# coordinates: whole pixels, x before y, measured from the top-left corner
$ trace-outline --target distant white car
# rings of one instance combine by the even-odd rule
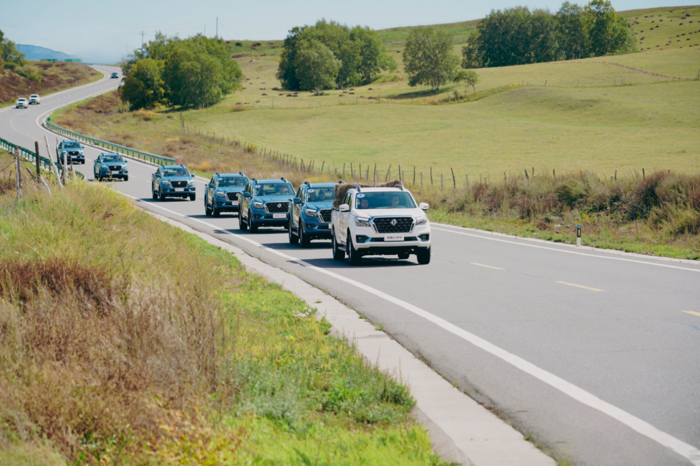
[[[29,104],[35,104],[39,105],[41,100],[40,96],[37,94],[32,94],[34,95],[30,95],[29,102]]]
[[[28,108],[28,102],[26,98],[19,98],[16,102],[16,108]]]

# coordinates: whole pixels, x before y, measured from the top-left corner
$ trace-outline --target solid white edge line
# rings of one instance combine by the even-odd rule
[[[566,250],[553,247],[542,246],[497,238],[493,238],[477,234],[461,232],[450,229],[432,226],[432,229],[439,231],[486,240],[512,244],[520,246],[553,251],[561,253],[590,257],[607,260],[614,260],[641,264],[693,272],[700,273],[700,269],[695,269],[638,260],[621,258],[619,257],[610,257],[594,254]]]
[[[585,405],[613,418],[637,432],[687,458],[695,466],[700,466],[700,450],[656,428],[650,424],[580,388],[485,340],[441,318],[413,305],[364,284],[310,264],[302,260],[270,248],[246,237],[225,231],[223,233],[236,237],[278,256],[356,287],[396,305],[429,321],[441,328],[508,363]],[[220,231],[221,227],[187,216],[155,204],[148,204],[178,216],[189,219]],[[137,197],[121,193],[138,201],[142,201]]]

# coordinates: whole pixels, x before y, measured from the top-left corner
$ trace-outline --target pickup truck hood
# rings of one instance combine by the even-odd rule
[[[122,162],[116,161],[109,161],[107,162],[102,162],[102,165],[105,165],[110,167],[115,166],[126,166],[128,162],[124,161],[120,161]]]
[[[329,202],[319,202],[307,203],[305,208],[309,208],[319,210],[323,210],[332,209],[333,202],[331,201]]]
[[[246,188],[244,187],[218,187],[217,186],[216,191],[225,192],[223,193],[232,192],[241,192]]]
[[[400,217],[398,216],[415,217],[424,216],[425,214],[423,211],[417,208],[412,208],[410,209],[376,209],[354,210],[353,212],[356,216],[361,217],[378,217],[382,216]]]
[[[258,202],[270,203],[279,202],[289,202],[293,199],[293,195],[285,195],[283,196],[255,196],[254,200]]]
[[[192,177],[188,176],[174,176],[170,177],[164,177],[163,180],[166,180],[171,182],[174,181],[189,181],[193,179]]]

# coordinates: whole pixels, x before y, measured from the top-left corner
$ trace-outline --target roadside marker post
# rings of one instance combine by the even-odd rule
[[[580,247],[581,245],[581,230],[582,232],[581,224],[578,224],[577,227],[577,247]]]

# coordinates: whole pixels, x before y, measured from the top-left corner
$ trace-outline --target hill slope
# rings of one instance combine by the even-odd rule
[[[56,51],[43,47],[25,44],[19,44],[18,46],[20,51],[24,54],[27,60],[33,61],[37,61],[45,59],[52,59],[63,60],[73,58],[79,58],[79,57],[58,51]]]

